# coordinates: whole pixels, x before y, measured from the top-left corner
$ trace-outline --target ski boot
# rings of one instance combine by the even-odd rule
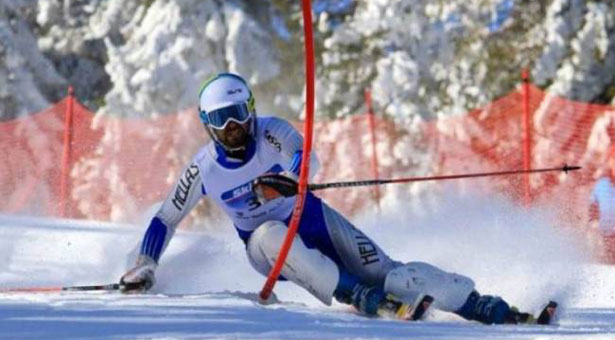
[[[484,295],[480,295],[477,291],[473,291],[468,297],[464,305],[458,310],[454,312],[468,320],[474,320],[486,324],[532,324],[547,325],[553,323],[557,305],[555,301],[549,301],[536,319],[531,313],[520,312],[518,308],[509,306],[503,299],[497,296]]]
[[[423,318],[426,312],[434,301],[433,297],[429,295],[421,294],[411,303],[401,301],[392,295],[388,294],[380,303],[377,313],[382,317],[413,321],[419,320]]]
[[[468,297],[464,305],[459,310],[455,311],[456,314],[468,320],[472,320],[487,324],[494,324],[513,323],[514,317],[511,313],[511,309],[507,303],[498,296],[480,295],[475,289]]]
[[[352,305],[361,313],[368,316],[377,316],[405,320],[418,320],[423,317],[433,301],[431,296],[423,294],[417,294],[417,296],[411,299],[400,299],[390,294],[385,293],[380,287],[366,286],[360,283],[353,277],[346,275],[342,275],[339,283],[334,295],[339,302]]]
[[[372,316],[377,316],[394,319],[413,321],[419,320],[423,317],[433,301],[432,297],[428,295],[420,294],[412,301],[399,299],[391,294],[385,293],[382,289],[375,287],[368,287],[360,285],[355,290],[352,299],[352,305],[364,314]]]

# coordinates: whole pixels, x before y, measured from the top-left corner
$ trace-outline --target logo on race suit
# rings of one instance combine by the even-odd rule
[[[357,245],[358,249],[362,262],[363,266],[373,263],[379,262],[380,260],[378,255],[378,251],[376,247],[370,239],[366,236],[362,234],[358,234],[355,238],[357,241]]]
[[[191,164],[186,170],[182,176],[177,184],[174,196],[172,202],[176,208],[180,211],[184,208],[188,197],[189,192],[194,181],[199,175],[199,167],[195,164]]]
[[[268,142],[279,152],[281,152],[282,148],[282,146],[281,144],[276,137],[272,136],[269,130],[266,129],[265,132],[265,137]]]
[[[248,182],[222,193],[221,196],[221,200],[230,208],[235,210],[252,211],[257,209],[263,205],[253,191],[252,181]],[[283,171],[283,169],[279,164],[276,164],[265,173],[279,173]],[[244,217],[244,215],[237,214],[237,217]]]

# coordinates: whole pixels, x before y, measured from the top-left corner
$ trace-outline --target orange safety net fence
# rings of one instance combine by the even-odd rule
[[[615,107],[576,102],[546,93],[536,87],[529,86],[529,109],[531,120],[530,137],[532,141],[529,159],[532,168],[556,167],[565,164],[583,166],[582,170],[572,174],[554,173],[529,176],[530,204],[546,204],[559,207],[563,218],[574,219],[585,224],[592,188],[597,179],[607,172],[607,156],[609,149],[615,147]],[[442,119],[426,128],[431,145],[435,146],[434,153],[438,158],[435,162],[437,173],[491,171],[523,169],[523,141],[526,135],[523,127],[522,92],[512,93],[462,117]],[[503,178],[487,178],[472,183],[483,188],[505,193],[520,201],[524,194],[521,176]]]
[[[54,216],[58,214],[60,208],[59,199],[65,114],[68,97],[55,105],[41,112],[0,124],[0,176],[0,211],[4,213],[27,213],[35,215]],[[93,115],[79,103],[75,103],[74,108],[75,123],[73,132],[74,140],[78,141],[73,144],[72,153],[73,159],[82,159],[90,156],[94,152],[102,134],[101,130],[92,127]]]
[[[523,143],[526,133],[523,128],[523,94],[521,88],[481,108],[462,116],[447,117],[408,127],[377,116],[372,133],[367,113],[341,119],[315,123],[315,146],[321,165],[314,183],[373,178],[375,174],[371,133],[375,134],[378,173],[381,178],[420,175],[438,175],[523,169]],[[193,109],[178,113],[145,118],[121,118],[94,114],[75,101],[73,112],[73,135],[66,217],[127,222],[142,222],[143,215],[166,196],[173,183],[194,154],[208,139]],[[606,172],[606,156],[615,136],[615,107],[576,102],[548,94],[536,87],[529,86],[529,111],[531,115],[531,146],[530,163],[533,168],[559,166],[565,163],[583,166],[583,170],[572,175],[553,173],[529,177],[530,203],[559,205],[563,218],[576,219],[585,225],[591,190],[597,178]],[[67,107],[65,99],[47,110],[11,121],[0,123],[0,181],[0,213],[59,216],[64,121]],[[329,190],[318,193],[347,215],[374,208],[378,195],[373,187]],[[506,194],[521,202],[525,195],[522,175],[513,177],[461,180],[458,185]],[[215,210],[206,204],[198,210],[197,215],[213,214]],[[384,196],[393,189],[388,186],[380,189]]]

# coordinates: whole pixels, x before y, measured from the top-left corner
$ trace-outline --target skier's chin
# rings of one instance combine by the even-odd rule
[[[244,135],[240,136],[228,138],[224,141],[224,144],[233,149],[243,147],[246,145],[247,141],[247,135]]]

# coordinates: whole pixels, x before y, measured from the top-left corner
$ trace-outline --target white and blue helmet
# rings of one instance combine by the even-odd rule
[[[226,145],[219,139],[214,130],[222,130],[232,121],[247,127],[247,131],[251,138],[254,138],[256,118],[255,101],[252,93],[246,81],[241,77],[235,74],[229,73],[221,73],[206,79],[199,92],[199,116],[213,140],[220,145],[227,151],[239,151],[245,148],[245,145],[241,147],[233,147]]]

